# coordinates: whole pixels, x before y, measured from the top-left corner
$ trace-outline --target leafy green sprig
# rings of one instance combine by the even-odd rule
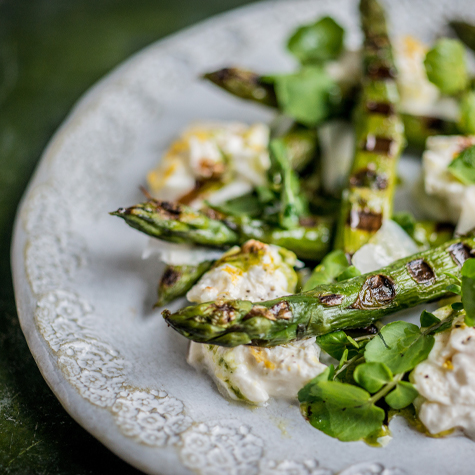
[[[475,259],[472,258],[465,261],[461,270],[462,280],[455,276],[451,275],[457,283],[448,286],[447,290],[461,296],[461,302],[456,302],[452,304],[452,309],[459,311],[464,310],[465,314],[464,321],[467,326],[475,326]]]
[[[321,348],[332,356],[340,360],[337,369],[332,365],[306,385],[298,394],[302,413],[313,426],[327,434],[342,441],[354,441],[373,438],[377,434],[382,432],[390,410],[400,410],[412,404],[418,393],[414,386],[407,380],[409,372],[418,364],[427,358],[434,344],[434,334],[449,328],[458,312],[454,310],[448,319],[442,321],[431,313],[424,311],[421,316],[421,329],[416,325],[402,321],[393,322],[386,325],[375,335],[364,335],[354,338],[342,331],[331,333],[317,338],[317,342]]]

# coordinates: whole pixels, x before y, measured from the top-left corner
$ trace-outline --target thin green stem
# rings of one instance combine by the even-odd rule
[[[393,381],[390,382],[384,386],[381,390],[376,393],[370,398],[368,402],[373,403],[377,402],[379,400],[385,396],[396,386],[399,381],[401,381],[405,373],[401,373],[394,376]]]

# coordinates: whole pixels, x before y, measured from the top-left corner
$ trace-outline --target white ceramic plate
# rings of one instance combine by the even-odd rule
[[[390,424],[395,439],[384,449],[372,448],[362,443],[341,443],[311,428],[300,415],[297,405],[274,401],[267,407],[255,409],[225,401],[208,378],[198,374],[185,363],[187,341],[168,327],[152,306],[161,269],[153,260],[142,261],[141,254],[148,238],[128,228],[121,220],[109,216],[107,212],[142,199],[137,187],[174,136],[189,122],[198,119],[216,119],[252,121],[270,119],[270,114],[261,108],[235,100],[197,78],[200,73],[233,63],[264,71],[280,71],[294,67],[282,45],[290,29],[323,14],[332,14],[350,31],[349,38],[353,43],[359,39],[355,0],[262,2],[215,18],[153,45],[128,61],[86,94],[50,143],[25,196],[17,218],[12,255],[16,297],[21,324],[31,350],[44,377],[67,411],[84,427],[123,459],[150,474],[330,474],[341,471],[345,474],[472,474],[475,444],[464,438],[440,440],[425,438],[397,418]],[[388,4],[395,32],[411,32],[428,41],[444,30],[446,19],[457,13],[465,18],[473,2],[446,0],[399,1]],[[403,176],[414,177],[417,161],[406,159],[400,169]],[[398,192],[397,207],[406,208],[410,202],[403,189]]]

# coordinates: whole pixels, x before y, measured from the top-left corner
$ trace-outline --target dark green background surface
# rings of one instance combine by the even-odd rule
[[[74,422],[63,409],[43,380],[30,353],[19,326],[15,308],[10,269],[9,254],[12,226],[17,205],[43,149],[68,112],[83,92],[116,65],[141,48],[166,35],[209,16],[251,2],[249,0],[0,0],[0,473],[28,475],[138,474],[138,472],[116,457]]]

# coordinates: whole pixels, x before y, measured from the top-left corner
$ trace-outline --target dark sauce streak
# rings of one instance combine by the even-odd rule
[[[172,218],[176,218],[180,216],[182,212],[182,209],[180,205],[176,203],[167,201],[160,201],[162,202],[158,202],[158,209],[162,211],[164,215],[168,216]]]
[[[224,323],[228,323],[234,320],[236,316],[236,312],[234,307],[230,303],[225,302],[221,304],[219,303],[214,303],[210,305],[216,309],[213,314],[217,316],[216,323],[222,324]]]
[[[444,120],[436,117],[434,117],[425,116],[421,118],[423,124],[426,128],[431,130],[437,132],[444,130],[444,124],[445,124]]]
[[[432,284],[435,280],[435,275],[433,270],[429,264],[421,258],[408,262],[406,266],[413,280],[420,284]]]
[[[396,296],[396,288],[394,282],[388,277],[381,274],[368,277],[364,283],[354,303],[348,308],[361,309],[369,309],[382,307],[386,306],[392,302]]]
[[[394,155],[395,141],[388,138],[375,136],[373,135],[368,135],[365,142],[363,146],[363,150],[370,152],[379,153],[389,155]]]
[[[171,266],[167,266],[163,275],[160,281],[160,287],[172,287],[179,279],[181,275],[181,271],[180,273],[175,267]]]
[[[352,209],[349,214],[347,221],[347,224],[353,229],[358,229],[370,232],[375,232],[381,228],[382,222],[382,214],[364,210],[354,210]]]
[[[368,112],[382,115],[387,116],[394,115],[395,111],[395,109],[394,104],[381,102],[368,101],[366,104],[366,109]]]
[[[379,175],[372,169],[368,167],[352,175],[349,180],[350,186],[355,187],[367,187],[376,190],[383,190],[387,188],[388,184],[388,179],[383,175]]]
[[[270,307],[270,312],[278,319],[283,319],[288,320],[290,319],[292,315],[290,305],[287,301],[282,301]]]
[[[367,72],[370,79],[375,80],[392,79],[396,78],[396,70],[392,67],[388,65],[384,64],[372,64],[368,66]]]
[[[318,297],[320,302],[321,303],[326,306],[335,306],[340,305],[343,301],[344,297],[343,295],[335,294],[329,294],[325,295],[321,295]]]
[[[448,251],[452,258],[455,263],[461,268],[466,260],[472,257],[473,250],[465,243],[460,242],[451,245],[448,249]]]

